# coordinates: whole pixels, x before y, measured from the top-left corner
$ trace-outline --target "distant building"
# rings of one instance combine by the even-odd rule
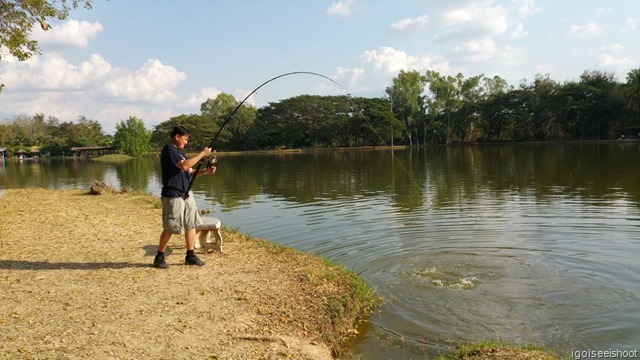
[[[631,127],[625,127],[622,132],[621,137],[623,137],[627,139],[640,139],[640,126],[635,126]]]

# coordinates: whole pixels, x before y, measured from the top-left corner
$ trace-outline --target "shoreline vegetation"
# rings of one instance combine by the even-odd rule
[[[108,155],[104,155],[91,159],[93,160],[106,163],[123,163],[135,158],[131,156],[123,154],[106,154]]]
[[[627,138],[623,139],[618,139],[596,140],[591,139],[579,140],[558,140],[528,141],[516,142],[512,141],[492,142],[473,142],[442,144],[410,145],[380,145],[364,146],[342,147],[316,147],[251,150],[219,150],[213,153],[213,155],[229,156],[236,155],[259,154],[280,154],[340,151],[384,151],[446,147],[490,146],[509,145],[526,145],[553,144],[615,143],[624,144],[636,144],[640,143],[639,137],[634,139]],[[133,156],[122,153],[85,157],[87,156],[45,156],[37,159],[54,158],[87,158],[96,161],[118,164],[139,157],[159,155],[160,149],[137,156]],[[184,152],[190,156],[198,153],[198,149],[192,148]],[[11,161],[18,161],[19,157],[7,155],[4,160]]]
[[[539,360],[572,359],[568,356],[557,356],[543,346],[531,345],[514,345],[508,344],[498,339],[488,339],[485,340],[462,344],[455,349],[445,354],[438,356],[436,360],[461,360],[465,359],[478,360],[494,360],[498,359],[521,360]]]
[[[228,156],[258,154],[284,154],[343,151],[384,151],[442,147],[449,147],[453,146],[458,147],[478,146],[521,145],[554,144],[614,143],[627,144],[640,144],[640,139],[618,139],[614,140],[569,140],[521,142],[504,142],[482,143],[462,143],[440,144],[417,145],[411,146],[407,145],[403,145],[385,146],[387,145],[375,146],[343,147],[326,147],[308,148],[288,149],[254,150],[238,151],[234,150],[226,151],[218,151],[211,154],[213,155]],[[108,162],[123,162],[135,158],[124,154],[113,154],[92,158],[92,160]],[[194,148],[184,152],[189,156],[199,153]],[[160,152],[153,152],[143,156],[157,155]]]
[[[0,206],[12,212],[0,224],[0,322],[0,352],[11,358],[158,358],[191,359],[291,358],[306,359],[361,358],[348,353],[347,346],[358,336],[360,326],[383,300],[353,272],[328,260],[223,227],[224,244],[222,253],[202,254],[205,267],[195,268],[182,265],[185,250],[182,236],[174,236],[167,251],[168,271],[151,268],[161,225],[159,199],[146,193],[113,190],[100,197],[76,190],[7,189],[0,196]],[[460,346],[457,350],[437,357],[442,360],[465,359],[556,359],[542,348],[530,346],[514,347],[498,341],[483,341]]]

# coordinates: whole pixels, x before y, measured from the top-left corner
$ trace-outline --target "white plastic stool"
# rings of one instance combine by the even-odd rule
[[[221,223],[219,219],[211,217],[201,217],[202,224],[196,227],[196,233],[199,234],[197,241],[195,243],[195,248],[198,249],[203,248],[205,253],[216,251],[221,252],[222,238],[220,231]],[[212,232],[215,242],[207,235]],[[210,250],[207,244],[212,244],[212,248]]]

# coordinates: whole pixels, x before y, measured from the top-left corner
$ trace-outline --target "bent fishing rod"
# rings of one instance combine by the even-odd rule
[[[293,75],[297,75],[304,74],[318,76],[324,78],[336,84],[341,88],[343,88],[339,83],[332,79],[327,76],[318,73],[305,71],[296,71],[282,74],[274,77],[266,81],[253,90],[242,100],[225,120],[213,137],[208,148],[212,148],[215,141],[224,128],[233,117],[233,116],[248,99],[261,88],[271,82],[283,77]],[[198,164],[190,180],[187,190],[183,196],[186,199],[193,184],[202,165],[203,161],[201,159]]]

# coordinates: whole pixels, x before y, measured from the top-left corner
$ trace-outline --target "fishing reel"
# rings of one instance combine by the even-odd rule
[[[206,168],[210,168],[216,166],[217,162],[217,156],[215,155],[211,156],[208,156],[204,158],[206,166]]]

